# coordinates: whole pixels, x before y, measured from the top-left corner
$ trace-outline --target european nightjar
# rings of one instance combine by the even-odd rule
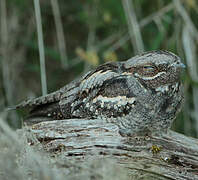
[[[16,109],[29,107],[31,110],[27,119],[27,122],[38,122],[44,117],[48,120],[59,119],[82,118],[94,119],[99,118],[108,122],[112,122],[118,125],[122,133],[131,134],[140,134],[150,132],[166,132],[170,127],[177,114],[181,107],[183,96],[182,86],[180,80],[180,74],[185,66],[181,62],[180,58],[171,52],[159,50],[160,51],[151,51],[134,57],[126,61],[120,62],[111,62],[104,64],[89,72],[79,79],[74,81],[55,92],[48,95],[25,101],[15,107]]]

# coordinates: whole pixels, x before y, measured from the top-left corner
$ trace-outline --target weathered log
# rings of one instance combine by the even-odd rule
[[[129,178],[134,179],[134,176],[139,177],[143,177],[146,179],[198,179],[198,140],[175,132],[170,131],[166,134],[160,136],[142,137],[124,137],[119,134],[119,129],[115,124],[103,122],[102,120],[71,119],[70,119],[68,120],[58,120],[46,122],[43,122],[33,125],[30,129],[42,145],[43,149],[53,156],[63,152],[65,159],[75,161],[78,163],[86,162],[91,156],[96,156],[100,158],[109,158],[114,160],[118,164],[126,169]],[[31,146],[34,146],[33,142]]]

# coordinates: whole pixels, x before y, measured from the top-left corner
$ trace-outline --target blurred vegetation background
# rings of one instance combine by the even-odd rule
[[[198,2],[195,0],[101,0],[80,0],[76,1],[70,0],[34,0],[30,1],[24,0],[1,0],[0,3],[0,104],[0,117],[8,122],[14,128],[19,128],[21,125],[21,114],[14,112],[8,114],[4,109],[18,103],[26,98],[35,97],[58,89],[89,70],[102,63],[109,61],[118,61],[125,60],[141,52],[146,51],[162,49],[171,51],[179,55],[187,66],[187,69],[183,77],[185,92],[185,101],[183,109],[174,123],[173,129],[184,134],[196,137],[198,136],[198,76],[197,72],[198,34]]]

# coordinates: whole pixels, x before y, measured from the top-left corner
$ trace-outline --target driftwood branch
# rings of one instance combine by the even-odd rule
[[[30,129],[42,145],[44,150],[52,155],[52,156],[59,153],[63,153],[65,158],[68,160],[73,160],[79,163],[85,162],[91,156],[95,156],[103,158],[109,158],[115,160],[117,164],[125,168],[129,177],[140,177],[166,179],[198,179],[198,140],[170,131],[166,135],[150,137],[140,137],[136,138],[128,137],[123,137],[119,134],[119,130],[117,126],[113,124],[104,122],[100,120],[72,119],[69,120],[43,122],[33,125]]]

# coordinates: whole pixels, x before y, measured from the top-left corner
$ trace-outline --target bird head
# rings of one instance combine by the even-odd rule
[[[158,88],[161,86],[169,85],[174,84],[180,81],[180,76],[182,71],[185,67],[185,66],[181,61],[180,57],[179,57],[171,52],[159,50],[161,51],[155,51],[147,52],[141,55],[136,56],[126,61],[123,65],[128,74],[130,74],[137,79],[143,83],[148,87],[153,89]]]

